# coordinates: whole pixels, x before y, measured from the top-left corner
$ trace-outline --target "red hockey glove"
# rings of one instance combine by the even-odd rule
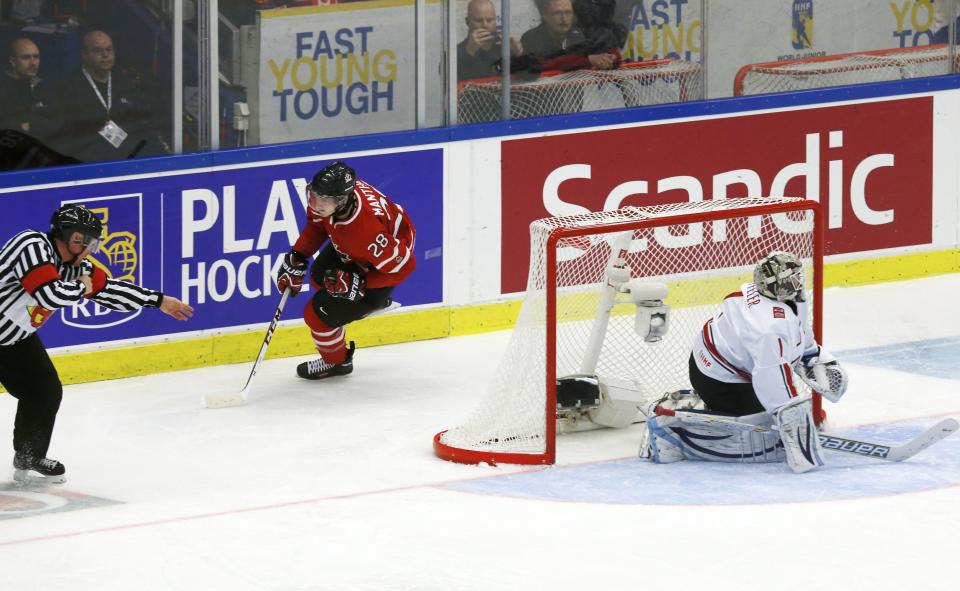
[[[328,269],[324,275],[324,286],[331,296],[348,300],[352,302],[362,299],[365,294],[365,280],[364,276],[358,273],[339,269]]]
[[[276,282],[278,290],[282,293],[289,288],[291,296],[295,296],[301,291],[304,278],[306,274],[307,266],[307,262],[305,257],[296,251],[290,251],[284,257],[282,264],[279,269]]]

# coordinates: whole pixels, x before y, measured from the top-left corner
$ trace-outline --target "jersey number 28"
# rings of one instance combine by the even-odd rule
[[[375,257],[379,258],[383,254],[384,250],[389,243],[387,236],[383,233],[379,233],[375,238],[374,242],[370,243],[367,248],[373,255]]]

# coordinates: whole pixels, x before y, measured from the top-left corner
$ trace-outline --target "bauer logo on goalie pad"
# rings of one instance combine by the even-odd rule
[[[884,458],[888,455],[891,447],[844,439],[838,439],[822,434],[819,437],[821,445],[824,449],[837,449],[861,455]]]

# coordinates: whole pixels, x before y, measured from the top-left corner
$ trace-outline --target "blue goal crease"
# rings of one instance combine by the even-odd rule
[[[960,485],[960,437],[950,437],[905,462],[895,463],[837,453],[828,454],[825,468],[799,476],[791,474],[784,463],[726,463],[689,460],[663,465],[639,458],[621,458],[584,464],[558,465],[550,469],[507,474],[448,483],[441,487],[449,490],[538,501],[553,501],[600,504],[669,505],[682,506],[775,504],[842,501],[913,493]],[[841,430],[840,435],[856,439],[877,440],[897,444],[908,441],[929,425],[912,420],[907,422],[864,426]]]

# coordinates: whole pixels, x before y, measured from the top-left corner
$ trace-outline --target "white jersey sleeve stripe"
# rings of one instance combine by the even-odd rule
[[[790,397],[796,397],[798,394],[793,383],[792,372],[788,364],[785,363],[780,366],[785,388]]]
[[[406,264],[410,258],[411,253],[411,249],[405,249],[405,253],[402,259],[393,269],[385,272],[392,273],[396,273],[400,271]],[[396,260],[394,259],[389,259],[390,260],[385,262]],[[383,270],[379,268],[379,266],[378,269]]]
[[[389,256],[384,258],[384,260],[374,266],[379,270],[383,270],[383,267],[394,261],[397,257],[399,253],[399,242],[394,246],[393,250]]]
[[[713,326],[712,325],[713,320],[711,319],[705,323],[702,335],[703,341],[706,349],[710,354],[724,369],[737,376],[748,381],[752,381],[750,374],[741,370],[736,367],[725,358],[723,356],[716,347],[712,335]]]
[[[397,216],[397,218],[394,224],[393,233],[394,238],[398,235],[401,223],[403,219],[403,213],[401,209]]]

